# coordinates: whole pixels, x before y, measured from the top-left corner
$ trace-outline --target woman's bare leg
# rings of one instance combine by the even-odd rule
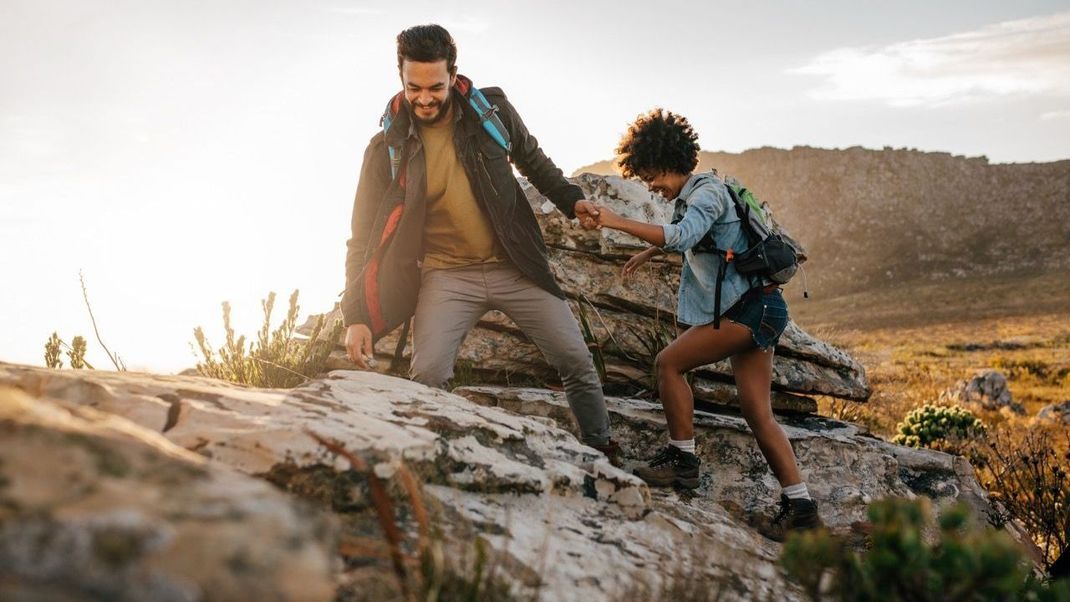
[[[770,393],[773,353],[755,348],[732,355],[731,360],[742,412],[756,439],[760,449],[782,487],[788,487],[802,482],[801,476],[793,449],[783,430],[773,417],[771,406]]]
[[[655,360],[659,396],[666,414],[670,438],[679,441],[694,439],[693,416],[693,395],[684,375],[692,369],[730,357],[754,346],[750,332],[747,328],[729,321],[723,321],[719,330],[710,325],[691,327],[661,351]]]

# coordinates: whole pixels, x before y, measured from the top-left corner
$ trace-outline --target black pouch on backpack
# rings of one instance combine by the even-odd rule
[[[798,264],[796,255],[793,249],[778,236],[773,235],[751,246],[745,251],[734,256],[733,263],[737,272],[744,275],[754,274],[764,276],[780,284],[786,283],[795,272]]]

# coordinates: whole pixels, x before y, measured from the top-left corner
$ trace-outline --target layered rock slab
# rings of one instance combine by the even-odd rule
[[[937,507],[958,501],[967,504],[979,521],[991,515],[993,508],[986,491],[978,484],[972,466],[962,457],[931,450],[899,446],[871,436],[857,425],[813,416],[788,416],[778,419],[798,457],[802,475],[815,499],[819,501],[821,518],[832,529],[845,534],[867,522],[866,509],[871,501],[892,496],[912,498],[922,495],[935,501]],[[781,490],[742,416],[697,410],[695,416],[697,452],[703,462],[700,486],[688,505],[706,510],[719,506],[739,517],[757,518],[771,513]],[[667,434],[661,405],[641,400],[608,398],[613,435],[625,452],[626,468],[637,466],[666,444]],[[478,403],[507,409],[511,412],[549,418],[570,429],[575,429],[564,394],[543,390],[485,386],[460,388],[454,391]],[[655,495],[653,505],[657,510],[670,513],[684,512],[674,499],[666,506],[661,501],[675,496]],[[1008,527],[1020,542],[1028,542],[1028,537],[1013,524]]]

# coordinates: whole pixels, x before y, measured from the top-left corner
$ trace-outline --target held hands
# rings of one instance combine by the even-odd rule
[[[604,227],[615,228],[615,224],[619,224],[621,217],[607,207],[585,200],[581,200],[576,203],[574,210],[577,218],[581,227],[588,230],[600,229]]]
[[[586,200],[581,200],[576,203],[574,211],[581,227],[587,230],[601,229],[605,227],[620,230],[625,230],[633,234],[627,220],[605,206],[596,204]],[[639,268],[654,256],[662,253],[660,248],[653,246],[631,257],[622,268],[621,275],[626,279],[634,275]],[[640,238],[645,238],[640,234]]]
[[[574,206],[574,213],[579,222],[580,226],[587,230],[596,229],[601,208],[591,201],[580,199]]]

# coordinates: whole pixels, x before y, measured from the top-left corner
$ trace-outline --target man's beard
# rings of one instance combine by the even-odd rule
[[[443,120],[449,114],[451,105],[451,101],[448,96],[445,101],[435,101],[429,105],[419,105],[413,102],[413,115],[417,122],[426,126],[435,124]],[[430,108],[431,107],[437,107],[438,111],[430,118],[422,118],[417,111],[418,107]]]

